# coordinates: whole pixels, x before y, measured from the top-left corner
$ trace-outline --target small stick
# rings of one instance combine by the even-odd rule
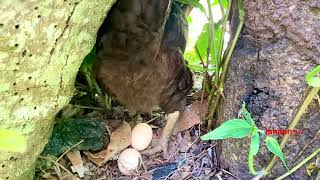
[[[320,147],[315,151],[302,161],[296,166],[290,170],[290,171],[275,179],[276,180],[281,180],[285,178],[290,175],[301,167],[310,160],[314,157],[319,153],[320,153]]]
[[[57,166],[61,168],[66,172],[72,175],[72,173],[62,165],[59,163],[50,159],[43,156],[38,156],[39,158],[44,159],[50,161],[50,162],[55,164]]]
[[[296,157],[291,161],[294,162],[299,159],[302,154],[307,150],[307,148],[317,140],[318,140],[318,139],[320,136],[320,129],[319,129],[316,134],[314,138],[304,146],[302,150],[300,151],[298,155],[296,155]]]
[[[90,109],[102,111],[106,111],[102,108],[96,107],[87,106],[77,105],[73,105],[72,103],[73,106],[84,109]]]
[[[84,142],[84,140],[82,140],[80,141],[71,147],[60,156],[56,161],[57,164],[61,158],[65,155],[71,150],[77,146],[78,145]]]

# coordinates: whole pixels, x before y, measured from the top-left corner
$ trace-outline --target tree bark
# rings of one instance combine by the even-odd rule
[[[247,102],[249,111],[252,113],[256,123],[260,129],[286,129],[289,123],[296,113],[306,94],[307,86],[304,79],[305,74],[311,69],[320,63],[320,1],[316,0],[275,0],[271,1],[261,0],[254,1],[250,0],[244,0],[245,16],[244,29],[235,49],[228,72],[224,91],[225,97],[224,102],[224,121],[236,117],[243,101]],[[295,165],[303,159],[305,155],[309,154],[315,150],[315,148],[320,146],[319,137],[315,137],[320,127],[320,120],[319,105],[315,100],[309,107],[306,113],[296,128],[297,129],[304,130],[304,134],[291,136],[286,146],[283,150],[288,161],[289,168]],[[242,179],[248,179],[253,176],[249,174],[247,162],[249,143],[249,139],[241,140],[238,139],[234,140],[225,140],[222,144],[222,154],[221,158],[224,168],[229,168],[230,171]],[[267,150],[263,141],[260,142],[264,145],[255,159],[256,170],[260,170],[265,167],[271,158],[271,154]],[[280,160],[276,165],[270,177],[279,176],[286,171]],[[305,166],[292,175],[300,179],[306,179]],[[294,159],[300,152],[312,139],[315,140],[307,149],[303,154],[304,155],[296,160]],[[283,136],[277,136],[279,141]]]
[[[34,162],[46,143],[51,133],[54,118],[61,108],[67,104],[72,96],[74,91],[75,78],[79,67],[86,54],[88,54],[95,43],[96,33],[108,11],[115,0],[34,0],[30,1],[18,0],[5,0],[0,2],[0,112],[0,129],[5,128],[20,132],[26,137],[28,145],[25,153],[0,152],[0,179],[33,179],[34,168]]]

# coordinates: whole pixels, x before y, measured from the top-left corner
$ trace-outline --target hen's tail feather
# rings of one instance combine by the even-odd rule
[[[172,5],[170,15],[167,21],[165,26],[165,30],[163,40],[162,42],[164,46],[169,47],[181,48],[182,54],[185,50],[188,37],[188,24],[186,16],[183,11],[179,3],[173,2]]]
[[[107,19],[101,27],[98,33],[97,44],[97,59],[104,59],[109,56],[117,57],[116,60],[121,61],[129,61],[132,63],[136,62],[141,63],[149,61],[155,58],[159,50],[161,43],[165,25],[169,12],[171,0],[119,0],[113,7],[109,13]],[[102,54],[98,52],[102,49]]]

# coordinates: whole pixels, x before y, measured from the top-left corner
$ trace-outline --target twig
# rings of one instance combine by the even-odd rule
[[[61,158],[65,155],[71,150],[77,146],[78,145],[84,142],[84,140],[82,140],[80,141],[71,147],[60,156],[59,157],[56,161],[57,164]]]
[[[196,140],[191,143],[188,147],[185,152],[185,159],[187,155],[187,153],[193,144],[194,145],[199,139],[199,137],[197,137]]]
[[[296,157],[290,162],[296,162],[300,157],[306,150],[307,148],[317,140],[318,140],[318,139],[320,135],[320,129],[319,129],[316,134],[314,138],[305,145],[301,151],[300,151],[298,155],[296,155]]]
[[[241,180],[239,178],[228,171],[224,170],[225,169],[220,169],[220,170],[229,175],[239,180]]]
[[[206,82],[206,78],[208,74],[208,72],[205,72],[203,79],[202,89],[201,96],[201,100],[200,115],[200,119],[202,122],[203,116],[202,118],[203,100],[204,94]],[[201,55],[197,46],[195,46],[195,48],[197,55],[198,55],[203,66],[204,67],[208,70],[208,63],[207,64],[206,66],[203,60]],[[207,61],[208,62],[208,58]]]
[[[289,124],[288,129],[294,129],[298,122],[300,121],[301,117],[305,112],[308,106],[313,99],[317,93],[319,91],[320,87],[314,87],[310,91],[300,107],[297,113]],[[273,156],[266,168],[266,173],[269,174],[274,166],[278,159],[277,156]],[[284,137],[283,137],[280,145],[281,149],[283,149],[290,135],[291,134],[285,134]]]
[[[76,105],[70,104],[72,105],[79,108],[86,109],[90,109],[102,111],[106,111],[102,108],[96,107],[84,106],[80,105]]]
[[[50,161],[50,162],[55,164],[57,166],[61,168],[66,172],[72,175],[72,173],[67,169],[59,163],[50,159],[43,156],[38,156],[39,158]]]
[[[111,136],[111,134],[112,134],[108,125],[107,123],[106,126],[105,125],[108,135]]]
[[[157,116],[153,118],[146,122],[146,124],[149,124],[158,118],[160,117]]]
[[[61,173],[59,166],[55,164],[56,165],[52,168],[55,170],[57,177],[58,175],[59,180],[62,180],[63,179]]]
[[[197,46],[195,46],[195,48],[197,55],[199,58],[203,66],[205,67],[205,64],[201,55]]]
[[[297,170],[305,164],[319,153],[320,153],[320,146],[318,149],[311,154],[297,165],[288,172],[277,178],[275,179],[277,180],[281,180],[285,178]]]
[[[141,164],[145,172],[147,172],[147,169],[142,159],[141,154],[139,158],[141,163]]]

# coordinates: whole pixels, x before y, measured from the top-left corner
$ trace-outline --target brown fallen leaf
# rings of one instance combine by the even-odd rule
[[[201,123],[200,115],[201,107],[201,102],[199,101],[195,101],[189,106],[187,106],[182,114],[180,119],[177,123],[173,132],[173,135],[177,135],[178,133],[190,128],[193,127],[193,126]],[[204,112],[205,108],[206,110],[207,101],[203,101],[203,106],[202,111]]]
[[[130,146],[131,142],[131,126],[125,121],[123,121],[123,124],[113,131],[110,138],[110,142],[107,148],[107,149],[101,151],[97,153],[93,154],[89,152],[84,152],[92,162],[99,166],[105,165],[104,164],[108,161],[112,159],[112,158],[123,150]]]
[[[77,173],[81,179],[82,178],[84,177],[84,173],[89,170],[83,166],[83,163],[80,152],[79,150],[72,150],[66,154],[67,158],[70,160],[71,164],[72,164],[71,169],[73,172],[77,172]]]
[[[69,159],[73,166],[74,165],[78,165],[82,163],[83,163],[80,152],[79,150],[73,150],[69,151],[66,155],[68,159]]]
[[[182,138],[180,134],[178,134],[179,144],[178,143],[178,148],[180,152],[184,152],[188,151],[188,150],[192,144],[191,140],[189,141],[187,141],[187,139],[183,137]]]
[[[187,179],[188,176],[192,174],[192,172],[190,171],[192,171],[190,166],[184,166],[180,168],[179,171],[177,171],[169,178],[173,180]]]

